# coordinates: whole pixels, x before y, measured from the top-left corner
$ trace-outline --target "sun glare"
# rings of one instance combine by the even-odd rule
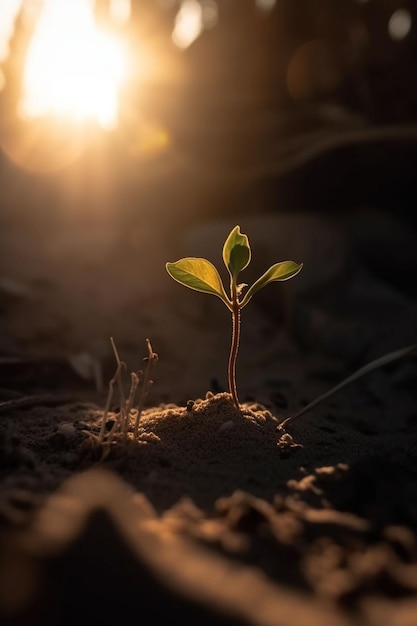
[[[96,22],[92,3],[87,0],[45,0],[28,52],[23,79],[23,93],[19,112],[28,119],[50,115],[79,122],[96,121],[103,129],[110,129],[116,126],[118,117],[119,91],[127,73],[127,55],[121,41],[98,27]]]

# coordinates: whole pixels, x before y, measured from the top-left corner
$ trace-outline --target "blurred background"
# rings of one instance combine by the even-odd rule
[[[289,258],[306,265],[289,295],[274,284],[259,298],[258,311],[249,314],[241,365],[255,394],[259,389],[252,352],[284,326],[289,309],[300,304],[304,317],[298,338],[304,350],[324,350],[330,341],[330,355],[343,358],[347,367],[360,362],[370,341],[365,329],[397,318],[416,296],[417,6],[412,0],[61,0],[0,0],[0,349],[4,387],[55,388],[70,369],[76,380],[104,384],[110,336],[114,336],[122,354],[145,355],[145,337],[149,337],[160,356],[160,397],[179,399],[200,391],[224,389],[230,320],[218,301],[183,289],[168,278],[164,263],[186,255],[205,256],[221,267],[221,246],[230,229],[238,222],[253,244],[253,278],[271,263]],[[356,313],[367,309],[369,282],[355,282],[356,310],[344,301],[357,267],[377,285],[378,301],[364,318]],[[384,326],[384,337],[390,337],[393,349],[414,338],[415,323],[403,324],[404,337],[393,337],[390,326]],[[341,310],[328,309],[329,294],[338,294]],[[271,353],[276,360],[283,352],[282,342]],[[329,340],[329,329],[337,318],[339,325]],[[383,352],[383,341],[372,352]],[[352,353],[352,336],[358,349]],[[347,314],[354,309],[354,323]]]

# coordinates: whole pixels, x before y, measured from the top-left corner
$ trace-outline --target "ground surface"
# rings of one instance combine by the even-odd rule
[[[404,277],[417,269],[413,234],[392,218],[362,210],[342,224],[303,215],[212,222],[196,226],[170,246],[162,244],[150,254],[157,267],[186,254],[209,256],[218,264],[220,245],[235,222],[254,240],[254,274],[272,262],[289,258],[306,263],[306,279],[285,293],[272,284],[243,316],[237,380],[242,407],[237,411],[226,392],[225,376],[230,320],[219,299],[189,291],[169,281],[163,272],[148,281],[137,276],[142,247],[124,245],[114,257],[114,241],[96,232],[103,255],[84,254],[78,230],[73,232],[80,253],[68,264],[58,234],[35,252],[33,232],[3,239],[10,254],[4,256],[2,271],[3,323],[2,382],[0,410],[1,474],[0,507],[1,520],[0,607],[2,624],[47,626],[80,623],[80,615],[91,624],[127,623],[132,612],[151,610],[156,621],[167,614],[204,624],[232,624],[324,626],[413,626],[417,621],[417,425],[416,363],[413,356],[380,368],[339,391],[304,414],[281,425],[286,418],[374,358],[417,342],[415,295]],[[112,397],[104,446],[97,443],[107,396],[107,384],[116,369],[108,338],[113,335],[128,372],[144,367],[147,337],[158,354],[136,439],[107,441],[120,407],[117,390]],[[112,264],[102,262],[105,250]]]

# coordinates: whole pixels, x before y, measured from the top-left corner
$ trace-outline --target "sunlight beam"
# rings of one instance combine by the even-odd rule
[[[30,119],[49,115],[66,118],[72,121],[96,121],[103,129],[111,129],[117,125],[119,90],[127,74],[127,56],[121,42],[103,30],[99,29],[95,21],[93,5],[89,0],[46,0],[29,47],[23,81],[23,94],[19,109],[23,116]]]

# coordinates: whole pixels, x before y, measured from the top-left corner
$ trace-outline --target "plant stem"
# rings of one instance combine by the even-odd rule
[[[232,338],[228,366],[228,379],[229,391],[236,406],[239,410],[239,403],[236,384],[236,362],[239,345],[240,335],[240,310],[237,293],[236,285],[232,283],[231,287],[232,303]]]

